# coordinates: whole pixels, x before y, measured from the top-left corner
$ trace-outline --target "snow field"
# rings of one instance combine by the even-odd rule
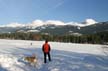
[[[0,44],[0,71],[108,71],[108,58],[107,51],[108,53],[107,45],[102,45],[84,44],[67,43],[53,42],[49,42],[49,45],[50,43],[52,49],[51,54],[52,60],[51,62],[47,61],[49,63],[45,64],[43,62],[43,56],[41,48],[44,41],[33,41],[15,40],[10,40],[0,39],[1,43]],[[23,59],[24,56],[32,55],[32,54],[36,55],[37,59],[38,57],[38,62],[36,67],[30,65],[26,62]],[[32,46],[31,44],[32,42]]]

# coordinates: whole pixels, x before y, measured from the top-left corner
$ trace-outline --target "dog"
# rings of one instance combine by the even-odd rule
[[[35,66],[37,64],[37,60],[36,56],[28,56],[23,59],[28,62],[29,63],[31,63],[29,64]]]

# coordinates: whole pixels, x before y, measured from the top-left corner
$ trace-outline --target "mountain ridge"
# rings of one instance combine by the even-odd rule
[[[99,22],[98,24],[98,22],[90,24],[89,22],[86,26],[79,26],[79,24],[77,22],[75,25],[71,24],[65,24],[67,25],[60,24],[56,24],[58,25],[51,23],[51,21],[48,22],[50,23],[43,24],[39,24],[41,25],[36,26],[28,24],[25,26],[24,25],[21,27],[16,22],[16,25],[18,25],[17,27],[5,26],[0,27],[0,33],[8,33],[21,32],[25,33],[32,32],[37,33],[44,34],[48,33],[46,34],[59,35],[63,35],[68,34],[66,35],[80,34],[78,35],[83,34],[93,34],[98,32],[107,31],[108,31],[108,21],[104,22]],[[87,24],[88,19],[87,21],[85,21]],[[40,23],[42,23],[41,20]],[[91,21],[93,22],[92,19]],[[36,25],[36,23],[34,24]],[[77,23],[78,25],[76,25]],[[39,23],[39,20],[38,21]]]
[[[67,22],[67,23],[57,20],[50,20],[44,21],[40,20],[36,20],[30,23],[24,24],[19,23],[15,22],[9,23],[11,24],[0,25],[0,27],[10,27],[14,28],[19,27],[34,27],[34,28],[45,25],[50,25],[61,26],[70,25],[74,26],[78,26],[82,27],[90,25],[97,23],[95,20],[91,19],[86,19],[85,21],[81,23],[75,22]]]

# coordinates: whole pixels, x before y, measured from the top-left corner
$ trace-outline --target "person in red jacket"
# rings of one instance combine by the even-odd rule
[[[49,44],[48,45],[48,40],[46,40],[42,47],[42,50],[44,54],[44,63],[46,63],[47,54],[48,56],[49,61],[51,61],[51,57],[50,54],[51,48]]]

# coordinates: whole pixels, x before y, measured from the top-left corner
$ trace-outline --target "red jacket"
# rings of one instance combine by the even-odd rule
[[[46,53],[50,52],[51,49],[49,44],[47,43],[45,43],[42,48],[43,52]]]

